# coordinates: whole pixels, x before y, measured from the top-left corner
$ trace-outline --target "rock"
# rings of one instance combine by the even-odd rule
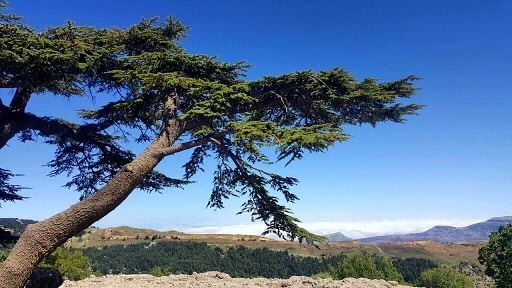
[[[251,279],[239,278],[232,278],[227,274],[213,271],[204,273],[195,273],[191,275],[172,275],[161,277],[156,277],[149,275],[112,275],[86,279],[79,281],[65,281],[62,287],[65,288],[163,288],[204,288],[208,287],[213,288],[257,288],[291,287],[296,288],[406,288],[410,286],[402,286],[395,282],[388,282],[384,280],[372,280],[361,278],[359,279],[349,278],[341,280],[313,279],[309,277],[299,276],[294,276],[288,279],[277,279],[255,278]]]
[[[62,276],[59,271],[51,269],[43,268],[38,268],[33,271],[29,280],[25,286],[25,288],[57,288],[63,284],[63,280]]]

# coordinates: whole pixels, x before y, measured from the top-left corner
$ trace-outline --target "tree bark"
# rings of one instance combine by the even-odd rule
[[[18,241],[6,260],[0,267],[0,282],[3,288],[22,288],[30,276],[32,271],[40,262],[46,256],[53,252],[56,248],[67,240],[103,217],[120,205],[128,196],[156,166],[165,156],[159,151],[173,144],[183,131],[184,123],[170,120],[171,124],[168,129],[160,134],[144,151],[131,162],[123,167],[108,183],[95,194],[44,221],[29,225]]]

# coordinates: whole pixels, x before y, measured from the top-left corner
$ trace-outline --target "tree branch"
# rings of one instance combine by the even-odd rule
[[[270,93],[271,93],[278,97],[280,100],[285,110],[285,113],[287,116],[288,112],[288,108],[283,97],[279,94],[273,91],[270,91]]]
[[[33,130],[37,131],[42,135],[46,137],[54,137],[74,139],[84,141],[101,142],[105,142],[109,141],[109,137],[100,133],[98,133],[114,124],[108,121],[92,124],[79,125],[62,119],[46,117],[40,117],[30,113],[13,112],[6,108],[3,104],[0,108],[0,149],[4,147],[7,142],[18,133],[25,130]]]
[[[246,105],[242,107],[233,107],[225,111],[225,117],[233,117],[233,116],[259,110],[260,109],[265,109],[269,107],[272,107],[276,105],[280,105],[282,100],[278,97],[274,97],[271,99],[264,99],[260,101]],[[204,124],[205,123],[203,119],[188,119],[183,131],[190,131]],[[288,110],[285,104],[282,106],[286,108],[286,112]]]
[[[248,169],[250,169],[260,173],[261,174],[272,177],[274,177],[278,175],[258,168],[245,161],[245,160],[238,156],[229,149],[225,147],[225,144],[221,141],[215,138],[217,136],[210,136],[209,138],[211,143],[212,143],[219,147],[219,149],[223,151],[233,162],[237,167],[238,168],[245,173],[247,173]]]
[[[212,137],[222,137],[229,133],[229,132],[230,131],[227,130],[220,132],[197,139],[182,143],[177,144],[170,147],[164,148],[160,150],[161,154],[166,156],[170,155],[186,150],[199,146],[206,144],[210,142],[217,141],[219,141]]]
[[[240,170],[241,171],[246,172],[245,166],[247,163],[241,159],[230,150],[225,147],[223,143],[219,140],[212,136],[208,137],[212,143],[219,147],[219,149],[223,151],[227,156],[231,158],[234,163]]]
[[[12,112],[24,112],[32,93],[30,90],[23,88],[18,88],[15,93],[12,99],[10,104],[9,109]]]

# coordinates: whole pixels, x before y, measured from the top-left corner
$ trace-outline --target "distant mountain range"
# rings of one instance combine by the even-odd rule
[[[360,243],[368,244],[391,243],[398,243],[418,241],[434,241],[444,243],[470,243],[483,241],[487,241],[490,233],[498,230],[500,226],[512,223],[512,216],[508,216],[504,217],[498,217],[464,227],[440,226],[436,226],[424,232],[418,233],[370,237],[356,240]],[[337,237],[330,238],[329,235],[337,235],[337,233],[334,234],[326,235],[330,241],[347,241],[345,240],[335,240]]]
[[[365,238],[354,240],[363,244],[399,243],[419,241],[432,241],[444,243],[472,243],[476,242],[487,241],[490,233],[498,230],[500,226],[512,223],[512,216],[507,216],[503,217],[496,217],[491,219],[464,227],[440,226],[436,226],[424,232],[408,234],[402,234],[379,236]],[[14,237],[19,237],[27,225],[37,222],[33,220],[12,218],[0,218],[0,231],[4,230]],[[195,240],[226,237],[234,239],[235,235],[230,236],[226,235],[186,234],[176,231],[162,232],[144,229],[129,228],[132,230],[146,231],[148,235],[173,236],[185,239],[191,238]],[[330,242],[341,241],[354,241],[338,231],[338,233],[325,235]],[[248,235],[237,235],[248,241],[267,241],[271,240],[263,237],[253,236],[254,240]],[[112,231],[123,234],[131,234],[127,232],[120,233],[128,228],[118,227],[111,229],[99,229],[98,231]],[[117,235],[101,235],[105,237]],[[134,234],[145,234],[143,232]]]

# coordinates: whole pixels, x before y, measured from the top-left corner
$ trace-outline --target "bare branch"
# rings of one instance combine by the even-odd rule
[[[220,132],[210,135],[197,139],[182,143],[177,144],[170,147],[164,148],[160,150],[161,154],[166,156],[170,155],[186,150],[199,146],[206,144],[210,142],[217,141],[219,141],[212,137],[222,137],[229,133],[229,132],[230,131],[227,130]]]
[[[186,142],[174,145],[170,147],[164,148],[159,151],[160,154],[166,156],[174,154],[195,147],[206,144],[211,140],[205,136],[204,138],[202,138]]]
[[[269,92],[275,95],[279,98],[281,102],[284,107],[285,111],[285,114],[288,114],[288,107],[285,102],[284,98],[279,94],[273,91],[271,91]]]
[[[315,76],[309,75],[308,77],[316,82],[320,82],[322,84],[331,91],[335,92],[334,90],[321,79],[320,78]]]

